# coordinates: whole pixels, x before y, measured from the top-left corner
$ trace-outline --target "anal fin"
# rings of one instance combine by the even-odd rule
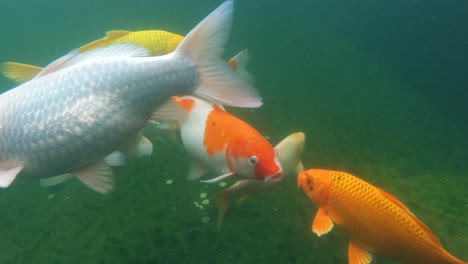
[[[367,264],[371,263],[373,258],[371,253],[361,247],[357,245],[351,241],[349,244],[348,251],[348,263],[351,264]]]
[[[206,170],[205,166],[198,161],[194,160],[192,160],[190,164],[190,165],[187,177],[188,180],[194,180],[199,178],[205,174],[207,173],[207,168]]]

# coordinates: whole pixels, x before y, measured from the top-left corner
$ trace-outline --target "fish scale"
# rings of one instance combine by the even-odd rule
[[[138,58],[111,58],[68,68],[27,83],[20,89],[11,90],[3,95],[0,102],[10,102],[6,104],[1,103],[0,153],[8,153],[8,156],[2,155],[3,159],[19,160],[29,165],[24,172],[31,177],[60,174],[68,170],[72,171],[113,151],[115,147],[128,139],[145,125],[146,121],[154,110],[156,105],[160,104],[173,93],[190,93],[196,85],[197,76],[193,65],[183,66],[186,60],[182,59],[180,64],[155,58]],[[57,165],[51,165],[46,162],[50,157],[57,157],[59,152],[62,157],[81,153],[82,161],[72,166],[69,158],[53,159]],[[177,78],[171,78],[171,69],[178,69]],[[14,117],[9,115],[11,107],[14,109]],[[23,148],[16,148],[18,144],[23,144]],[[151,76],[163,75],[162,79]],[[68,147],[63,146],[63,142],[67,142]],[[158,74],[158,69],[164,69]],[[18,101],[22,102],[12,107]],[[34,144],[37,148],[30,148]],[[47,164],[46,168],[40,164]],[[52,95],[49,91],[55,91]],[[110,134],[106,131],[115,132]]]
[[[123,165],[122,156],[108,155],[117,150],[134,151],[142,140],[141,131],[158,107],[174,95],[196,94],[216,103],[241,107],[260,107],[261,100],[255,88],[232,71],[221,58],[232,22],[233,1],[226,1],[195,27],[172,53],[162,56],[148,57],[149,51],[145,48],[129,43],[117,44],[80,53],[77,49],[56,60],[40,71],[29,81],[0,95],[0,187],[8,187],[17,175],[42,178],[73,172],[84,184],[101,193],[111,191],[113,183],[111,166]],[[176,116],[180,111],[175,105],[164,117]],[[109,38],[128,33],[124,32],[111,32]]]
[[[378,253],[400,261],[404,263],[419,264],[417,263],[432,264],[467,263],[455,258],[442,247],[436,236],[399,201],[394,197],[382,190],[352,175],[343,172],[317,169],[311,169],[298,174],[298,184],[318,206],[319,210],[313,224],[313,229],[319,236],[330,231],[333,226],[330,220],[341,228],[350,239],[349,264],[370,263],[371,259],[367,254]]]

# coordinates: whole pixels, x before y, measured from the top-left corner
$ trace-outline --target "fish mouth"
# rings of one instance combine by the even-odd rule
[[[266,182],[270,181],[277,182],[282,180],[283,178],[283,174],[284,173],[280,172],[279,173],[265,177],[264,180]]]
[[[302,171],[304,172],[300,172],[297,176],[297,186],[299,190],[302,186],[304,181],[305,181],[306,175],[303,174],[306,172]]]

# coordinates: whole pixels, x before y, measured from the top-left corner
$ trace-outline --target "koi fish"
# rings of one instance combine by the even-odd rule
[[[239,200],[244,199],[249,196],[268,191],[274,188],[285,180],[277,181],[269,181],[265,182],[254,180],[239,180],[231,186],[216,194],[216,204],[218,208],[218,217],[217,226],[218,232],[221,228],[224,216],[230,204],[234,200]],[[283,170],[283,179],[293,174],[296,174],[303,170],[303,166],[301,161],[301,157],[305,142],[305,134],[301,132],[297,132],[290,135],[277,144],[274,148],[278,156],[279,162]]]
[[[145,136],[149,136],[152,140],[162,140],[162,137],[168,138],[181,149],[183,148],[176,135],[176,130],[179,130],[178,126],[176,121],[172,122],[161,122],[150,120],[149,121],[143,130],[128,143],[120,149],[123,153],[119,152],[114,153],[108,157],[106,157],[106,160],[111,161],[112,166],[122,166],[124,162],[120,162],[118,155],[126,154],[128,156],[135,156],[139,157],[152,155],[153,145],[150,140]],[[246,48],[227,61],[229,65],[239,74],[239,76],[252,83],[253,79],[249,72],[245,69],[250,57]],[[60,184],[74,177],[73,173],[68,173],[66,174],[50,177],[40,179],[40,187],[48,187]]]
[[[181,140],[188,153],[193,157],[187,178],[191,181],[202,176],[210,170],[220,176],[204,182],[217,182],[234,175],[240,179],[272,180],[277,181],[282,178],[282,169],[277,156],[272,146],[263,136],[247,123],[225,111],[223,107],[218,104],[210,103],[198,98],[187,96],[182,97],[173,97],[174,102],[163,105],[158,111],[165,112],[172,108],[182,108],[187,114],[178,120],[181,136]],[[153,119],[160,120],[156,113]]]
[[[404,263],[419,264],[467,264],[453,256],[443,248],[435,234],[423,223],[404,205],[396,198],[387,192],[368,183],[350,174],[344,172],[318,169],[312,169],[298,173],[297,183],[317,206],[318,210],[312,225],[312,231],[320,236],[329,232],[335,223],[342,228],[350,240],[348,251],[348,263],[353,264],[371,263],[374,254],[380,254]]]
[[[79,52],[86,52],[101,47],[107,47],[114,44],[121,43],[133,43],[148,49],[149,56],[164,55],[174,51],[178,44],[183,40],[183,36],[169,32],[160,30],[152,30],[131,32],[123,30],[107,31],[105,37],[87,44],[78,49]],[[23,83],[35,77],[43,68],[37,66],[14,62],[7,62],[3,64],[2,74],[16,83]]]
[[[261,105],[261,100],[253,86],[239,77],[221,58],[232,22],[233,1],[226,1],[195,27],[171,54],[150,58],[147,49],[133,44],[116,44],[82,53],[74,51],[51,63],[31,80],[0,95],[0,187],[8,187],[17,176],[36,178],[72,173],[87,186],[101,193],[106,193],[112,189],[113,183],[111,164],[105,157],[129,142],[142,130],[155,110],[172,96],[183,94],[195,94],[220,104],[243,107],[257,107]]]

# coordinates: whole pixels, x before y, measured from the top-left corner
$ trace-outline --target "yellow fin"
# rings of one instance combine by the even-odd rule
[[[332,221],[328,216],[323,208],[319,208],[313,222],[312,227],[312,231],[318,235],[319,237],[322,235],[327,233],[332,230],[332,229],[334,225]]]
[[[126,36],[131,33],[132,33],[131,31],[121,30],[111,30],[106,32],[106,37],[104,37],[108,40],[114,40],[118,38],[120,38]]]
[[[114,30],[106,32],[106,36],[104,38],[96,40],[81,47],[79,49],[80,52],[83,52],[95,49],[99,47],[105,47],[111,45],[117,39],[127,35],[133,32],[128,31],[120,30],[119,30]]]
[[[219,192],[215,195],[216,205],[218,209],[217,229],[219,232],[221,229],[224,217],[225,214],[230,204],[230,200],[227,191],[224,190],[224,191]]]
[[[248,199],[249,196],[248,195],[244,195],[242,196],[238,199],[238,203],[240,203]]]
[[[349,243],[348,252],[348,263],[351,264],[367,264],[371,263],[373,258],[371,253],[355,244],[352,242]]]
[[[32,65],[13,62],[7,62],[2,65],[4,66],[3,67],[2,72],[4,76],[17,83],[23,83],[35,77],[42,69],[41,67],[36,66]]]

